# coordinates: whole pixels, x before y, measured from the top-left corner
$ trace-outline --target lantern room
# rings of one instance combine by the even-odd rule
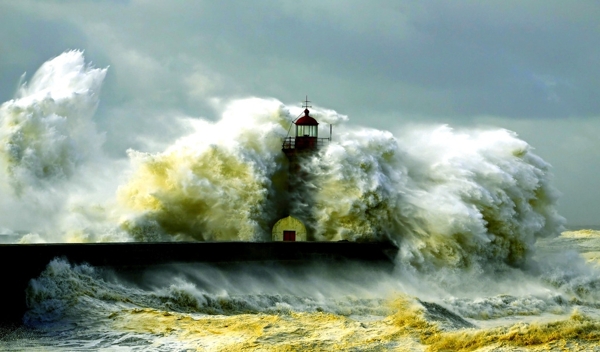
[[[295,148],[299,150],[316,149],[318,142],[318,126],[319,124],[313,117],[309,116],[309,110],[305,108],[304,113],[305,115],[300,118],[295,122],[296,128]]]
[[[329,138],[318,138],[318,134],[319,124],[316,119],[310,116],[308,101],[307,99],[304,106],[305,108],[302,115],[293,122],[295,126],[295,136],[288,136],[283,139],[282,149],[290,161],[295,157],[297,153],[302,153],[314,151],[331,141],[331,124],[330,127],[330,134]]]
[[[296,128],[296,137],[311,137],[318,138],[318,126],[319,124],[313,117],[309,116],[309,110],[305,108],[304,113],[305,115],[303,116],[295,122]]]

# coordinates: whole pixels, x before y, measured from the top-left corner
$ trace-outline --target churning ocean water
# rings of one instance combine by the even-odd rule
[[[164,350],[236,351],[241,350],[291,351],[296,350],[495,351],[600,350],[600,300],[597,289],[599,281],[600,232],[591,230],[563,232],[560,237],[539,242],[537,255],[550,258],[562,258],[528,270],[505,268],[494,273],[449,271],[426,275],[397,268],[383,272],[357,264],[316,263],[293,269],[279,267],[275,264],[236,264],[225,268],[202,264],[168,265],[150,270],[135,278],[122,277],[116,272],[84,265],[72,265],[63,260],[53,260],[40,276],[32,280],[27,293],[29,309],[24,318],[25,326],[5,333],[1,341],[4,350]]]

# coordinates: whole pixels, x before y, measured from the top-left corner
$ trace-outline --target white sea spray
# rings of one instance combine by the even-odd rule
[[[53,219],[44,229],[55,226],[62,235],[34,234],[36,241],[46,236],[59,241],[137,240],[142,241],[193,239],[198,240],[269,240],[271,226],[288,212],[307,222],[310,239],[363,241],[389,239],[400,245],[402,262],[416,268],[468,267],[486,265],[524,266],[530,258],[535,240],[559,235],[564,219],[556,213],[558,193],[551,185],[551,168],[512,132],[501,129],[479,130],[455,130],[447,126],[414,128],[395,135],[390,132],[342,124],[348,118],[331,110],[316,107],[312,113],[319,121],[335,124],[334,139],[315,154],[300,161],[302,171],[307,177],[288,191],[288,165],[281,148],[281,139],[286,136],[298,109],[273,99],[252,98],[233,100],[223,106],[220,117],[215,123],[192,117],[176,120],[189,127],[190,132],[159,154],[129,150],[129,166],[116,168],[109,166],[121,161],[109,161],[101,153],[102,135],[96,132],[93,116],[106,70],[85,65],[81,51],[70,51],[50,60],[19,91],[17,97],[0,107],[0,131],[3,166],[2,177],[11,188],[2,191],[13,196],[2,205],[35,208],[40,218]],[[88,185],[108,183],[107,179],[125,180],[112,195],[90,192],[90,196],[70,190],[82,184],[84,178]],[[105,172],[95,176],[88,170],[98,170],[100,164]]]
[[[288,211],[306,222],[311,240],[392,241],[400,247],[394,272],[386,273],[356,265],[330,266],[319,264],[289,271],[269,266],[244,265],[236,272],[200,265],[185,265],[156,270],[129,282],[123,273],[55,260],[28,287],[26,324],[49,333],[50,346],[106,348],[117,346],[159,346],[166,349],[232,347],[231,342],[254,344],[258,341],[281,347],[292,340],[304,347],[335,347],[389,349],[443,341],[456,348],[462,342],[489,347],[488,336],[527,346],[518,336],[535,335],[537,343],[553,349],[555,340],[597,343],[600,272],[581,254],[599,253],[597,234],[590,231],[559,236],[565,220],[557,213],[558,192],[552,185],[551,166],[533,152],[533,148],[511,131],[500,129],[456,129],[443,125],[408,129],[397,133],[343,124],[349,118],[334,111],[317,107],[310,112],[321,124],[320,137],[327,136],[326,123],[334,123],[333,140],[312,156],[300,159],[301,180],[289,191],[287,161],[280,146],[300,108],[266,98],[233,99],[221,106],[216,122],[194,117],[172,119],[190,131],[161,152],[129,150],[127,160],[109,160],[102,152],[103,135],[97,132],[93,119],[106,70],[86,65],[81,52],[71,50],[45,63],[12,100],[0,105],[0,225],[7,234],[25,233],[21,242],[73,242],[187,240],[269,240],[271,226]],[[486,324],[501,326],[494,330],[476,329]],[[57,331],[68,338],[57,341]]]
[[[95,68],[85,64],[82,51],[69,51],[43,64],[28,82],[24,83],[19,89],[14,99],[4,103],[0,108],[0,155],[3,162],[4,175],[17,193],[22,192],[24,187],[44,188],[55,182],[63,181],[71,177],[79,165],[100,153],[100,147],[103,142],[103,136],[97,132],[92,119],[98,104],[101,85],[108,70]]]

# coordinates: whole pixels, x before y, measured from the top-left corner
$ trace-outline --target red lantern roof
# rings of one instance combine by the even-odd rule
[[[309,110],[307,109],[304,110],[305,115],[299,119],[294,123],[297,125],[317,125],[319,124],[313,117],[309,116]]]

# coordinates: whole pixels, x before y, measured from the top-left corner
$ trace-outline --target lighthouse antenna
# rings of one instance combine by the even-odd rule
[[[312,108],[313,107],[308,105],[308,103],[311,101],[308,101],[308,99],[307,94],[304,103],[303,101],[302,107],[305,108],[310,108],[308,107]]]

